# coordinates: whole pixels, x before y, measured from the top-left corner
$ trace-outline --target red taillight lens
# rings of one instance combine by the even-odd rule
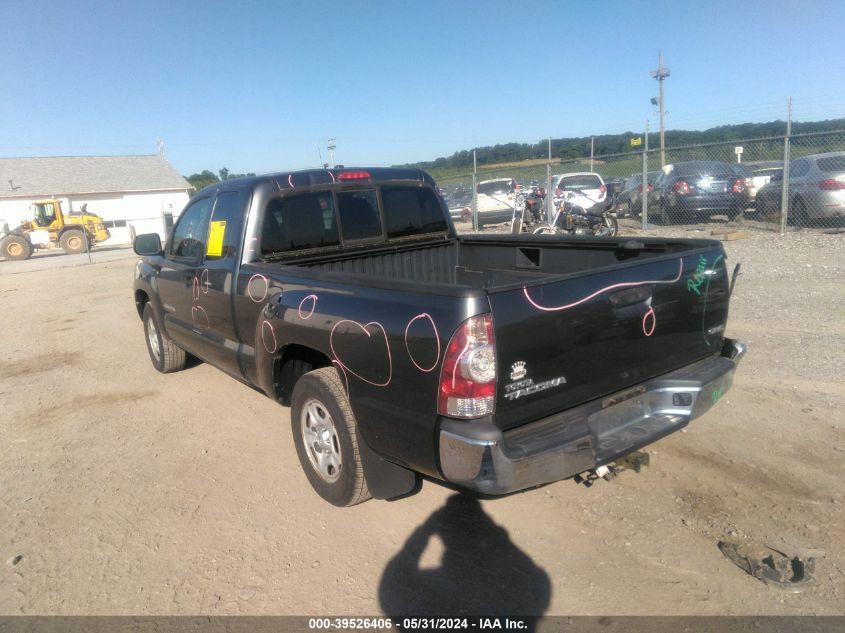
[[[606,193],[607,189],[605,185],[603,184],[602,184],[599,189],[599,192],[603,194]]]
[[[745,188],[745,181],[741,178],[737,178],[734,182],[732,188],[732,193],[742,193]]]
[[[452,337],[445,354],[440,379],[438,406],[438,413],[444,416],[469,419],[491,414],[494,410],[496,387],[496,357],[492,318],[489,314],[469,318],[461,324]]]
[[[562,192],[560,188],[556,186],[555,191],[555,196],[559,196],[558,197],[562,195]]]
[[[345,171],[338,174],[337,178],[340,180],[355,180],[370,179],[371,177],[370,173],[366,171]]]
[[[823,190],[845,190],[845,182],[837,179],[826,179],[818,182],[818,187]]]
[[[652,192],[653,190],[653,185],[651,184],[649,184],[647,188],[648,192]]]
[[[639,185],[636,190],[637,193],[640,194],[642,193],[643,189],[642,185]]]
[[[690,190],[689,184],[684,180],[679,180],[674,184],[673,189],[676,193],[680,195],[684,195],[689,194]]]

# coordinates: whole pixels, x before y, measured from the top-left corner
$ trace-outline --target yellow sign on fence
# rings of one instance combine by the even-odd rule
[[[632,147],[635,146],[640,146],[642,143],[642,138],[640,137],[635,137],[630,139],[630,144]]]

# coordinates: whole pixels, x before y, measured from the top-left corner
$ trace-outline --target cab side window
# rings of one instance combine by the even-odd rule
[[[209,197],[197,201],[188,206],[182,213],[173,231],[168,249],[168,256],[196,260],[200,258],[205,251],[208,223],[213,199]]]
[[[235,256],[239,243],[241,223],[249,197],[249,193],[245,191],[225,191],[218,194],[209,225],[208,236],[205,249],[206,259],[212,261],[231,258]]]

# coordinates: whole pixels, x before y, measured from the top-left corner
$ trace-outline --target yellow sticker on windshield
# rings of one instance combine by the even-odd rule
[[[224,236],[227,222],[224,220],[220,221],[213,221],[210,223],[208,240],[206,254],[212,256],[221,256],[222,254]]]

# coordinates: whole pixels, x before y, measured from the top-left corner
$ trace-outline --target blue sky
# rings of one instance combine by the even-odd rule
[[[623,2],[462,1],[284,2],[234,1],[58,2],[6,0],[3,4],[0,105],[0,156],[155,154],[157,137],[164,140],[169,161],[184,175],[205,169],[260,172],[318,166],[330,136],[337,140],[336,160],[347,165],[383,165],[433,159],[463,149],[503,142],[536,142],[542,138],[639,131],[648,117],[657,125],[649,98],[657,94],[657,82],[650,78],[660,48],[672,73],[666,81],[667,128],[704,129],[715,125],[786,118],[787,97],[793,96],[796,121],[845,117],[845,1]]]

